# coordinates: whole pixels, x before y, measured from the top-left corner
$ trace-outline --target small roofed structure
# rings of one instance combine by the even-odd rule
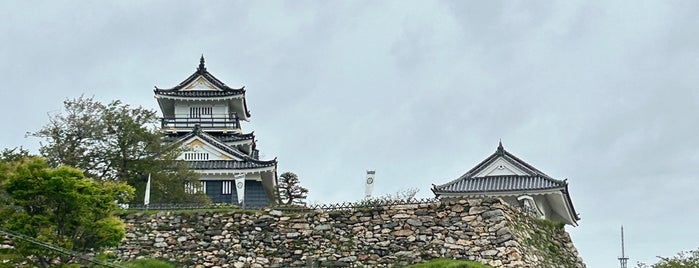
[[[523,210],[533,216],[554,221],[561,222],[575,226],[580,219],[574,208],[569,194],[567,181],[554,179],[505,150],[500,141],[497,151],[491,155],[473,168],[458,178],[442,185],[433,185],[432,192],[439,198],[445,199],[475,197],[494,197],[501,198],[507,202]]]

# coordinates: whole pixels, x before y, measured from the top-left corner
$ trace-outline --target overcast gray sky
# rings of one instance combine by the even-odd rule
[[[61,109],[62,100],[84,94],[105,101],[116,99],[157,110],[152,86],[172,87],[193,73],[203,52],[209,71],[232,87],[246,86],[252,121],[243,128],[255,131],[264,158],[278,157],[280,171],[294,171],[310,190],[309,200],[317,203],[360,200],[366,169],[377,169],[376,193],[380,195],[412,187],[420,189],[419,197],[431,197],[430,186],[453,180],[495,151],[500,138],[507,150],[548,174],[569,181],[572,199],[582,218],[579,228],[566,227],[589,267],[616,267],[619,253],[619,226],[624,223],[631,262],[655,262],[655,255],[667,256],[699,247],[699,212],[698,203],[699,145],[699,1],[287,1],[159,1],[50,1],[1,1],[0,6],[0,108],[1,116],[0,147],[24,146],[36,152],[40,141],[23,136],[47,123],[47,113]]]

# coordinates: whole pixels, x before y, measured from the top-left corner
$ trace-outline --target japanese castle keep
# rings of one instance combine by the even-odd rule
[[[155,88],[154,92],[163,116],[162,121],[162,130],[167,140],[184,147],[179,159],[188,162],[191,169],[201,174],[201,185],[196,187],[188,186],[188,190],[202,190],[216,203],[242,203],[247,206],[258,207],[266,206],[274,202],[274,189],[277,177],[277,160],[260,160],[253,132],[247,133],[242,132],[240,120],[249,121],[250,117],[245,98],[246,88],[230,88],[207,71],[203,55],[195,72],[175,87],[167,89]]]
[[[536,217],[562,222],[575,226],[580,219],[574,208],[569,194],[567,181],[554,179],[508,152],[500,143],[495,153],[494,153],[460,177],[443,185],[434,185],[432,191],[439,198],[492,197],[498,197]]]

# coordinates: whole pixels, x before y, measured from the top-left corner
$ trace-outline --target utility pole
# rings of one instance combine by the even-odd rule
[[[627,268],[627,263],[629,258],[625,256],[624,245],[624,239],[623,224],[621,227],[621,257],[617,258],[620,262],[620,267],[623,268]]]

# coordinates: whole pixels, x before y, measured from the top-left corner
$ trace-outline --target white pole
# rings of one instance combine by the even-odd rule
[[[148,206],[150,202],[151,180],[151,174],[149,173],[148,179],[145,191],[144,202],[144,206]]]
[[[375,170],[367,170],[366,186],[365,193],[365,198],[368,199],[372,197],[373,192],[375,176]]]

